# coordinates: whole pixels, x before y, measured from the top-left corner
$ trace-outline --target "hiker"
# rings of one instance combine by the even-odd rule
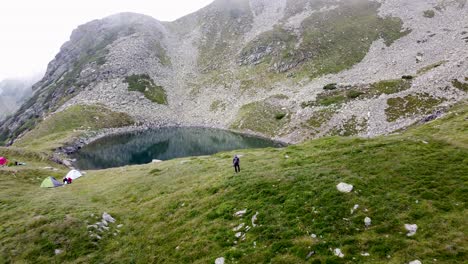
[[[68,184],[71,184],[72,183],[72,179],[73,178],[69,177],[66,179],[68,180]]]
[[[240,160],[238,156],[236,154],[233,160],[233,165],[236,173],[240,172]]]

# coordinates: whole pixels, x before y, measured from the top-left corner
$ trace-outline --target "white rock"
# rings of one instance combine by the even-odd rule
[[[311,234],[312,239],[313,238],[317,238],[317,235],[315,234]]]
[[[104,212],[102,216],[102,219],[108,222],[115,223],[116,220],[109,214],[105,212]]]
[[[160,163],[164,161],[160,160],[154,159],[153,158],[152,163]]]
[[[422,262],[418,260],[413,260],[415,261],[410,261],[409,264],[422,264]]]
[[[244,225],[246,224],[242,223],[241,224],[234,228],[233,229],[234,232],[236,232],[240,230],[244,227]]]
[[[219,257],[221,258],[217,258],[215,261],[215,264],[224,264],[225,262],[225,258],[223,257]]]
[[[117,228],[119,228],[123,227],[123,224],[119,224],[118,226],[117,224]]]
[[[362,253],[361,252],[361,256],[370,256],[370,254],[366,252]]]
[[[418,228],[419,227],[415,224],[405,224],[405,229],[408,231],[407,236],[411,236],[415,235]]]
[[[341,258],[345,257],[344,256],[344,255],[339,248],[335,248],[337,249],[334,249],[334,253],[336,257],[337,256]]]
[[[256,222],[258,214],[260,213],[256,212],[257,213],[253,216],[252,217],[251,222],[253,227],[256,227],[257,226],[255,222]]]
[[[245,209],[240,211],[239,211],[234,214],[234,216],[239,217],[241,217],[245,215],[247,211],[247,209]]]
[[[355,204],[353,208],[351,210],[351,214],[353,214],[355,210],[356,210],[360,207],[359,206],[358,204]]]
[[[336,186],[339,191],[344,193],[348,193],[352,191],[353,189],[353,185],[352,185],[345,183],[342,182],[340,183]]]
[[[54,251],[55,255],[58,255],[64,252],[63,251],[62,249],[55,249]]]
[[[236,238],[240,238],[243,234],[242,232],[237,232],[235,235]]]
[[[369,227],[371,224],[371,218],[367,217],[365,217],[364,222],[366,227]]]

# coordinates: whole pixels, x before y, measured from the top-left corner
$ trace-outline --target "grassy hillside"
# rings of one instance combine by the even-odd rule
[[[45,176],[31,171],[11,176],[11,172],[0,169],[0,262],[64,263],[213,263],[217,257],[226,257],[226,263],[405,263],[417,259],[426,263],[463,263],[467,260],[468,124],[468,108],[464,106],[453,110],[447,117],[398,135],[369,139],[329,137],[281,149],[265,149],[223,153],[208,157],[197,157],[174,160],[160,163],[90,172],[72,185],[55,189],[39,189],[41,179]],[[116,218],[116,223],[109,224],[109,231],[99,232],[88,226],[97,222],[104,211]],[[236,175],[230,165],[232,156],[236,153],[241,154],[241,173]],[[354,184],[352,193],[339,193],[335,186],[340,182]],[[406,236],[405,224],[418,224],[418,231],[413,237]],[[340,248],[345,257],[341,258],[333,255],[334,248]],[[366,216],[372,218],[372,225],[367,229],[363,223]],[[245,217],[235,217],[234,212],[247,209]],[[238,231],[232,230],[242,223],[251,228],[245,234],[245,226]],[[256,226],[252,227],[251,218],[258,212]],[[245,239],[235,237],[236,232],[244,232]],[[351,213],[354,204],[359,204],[359,208]],[[55,249],[62,249],[62,253],[55,255]]]
[[[94,105],[76,105],[54,115],[43,121],[33,130],[29,132],[15,143],[15,146],[22,147],[27,147],[36,150],[53,150],[67,142],[71,137],[80,135],[87,130],[96,130],[106,128],[111,128],[127,126],[134,124],[133,120],[127,113],[122,113],[114,112],[102,106]]]

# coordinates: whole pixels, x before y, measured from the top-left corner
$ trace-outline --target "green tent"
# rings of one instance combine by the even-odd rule
[[[58,187],[63,185],[53,177],[46,177],[48,178],[44,179],[40,187],[43,188],[53,188]]]

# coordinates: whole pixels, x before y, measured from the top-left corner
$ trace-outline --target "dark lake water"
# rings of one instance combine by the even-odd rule
[[[71,157],[77,159],[75,166],[82,170],[97,169],[102,169],[130,165],[150,163],[153,159],[164,160],[191,156],[210,155],[219,152],[238,149],[276,147],[282,147],[284,144],[266,139],[252,136],[243,135],[224,130],[200,128],[163,128],[159,129],[109,136],[96,141],[84,147],[78,152]]]

